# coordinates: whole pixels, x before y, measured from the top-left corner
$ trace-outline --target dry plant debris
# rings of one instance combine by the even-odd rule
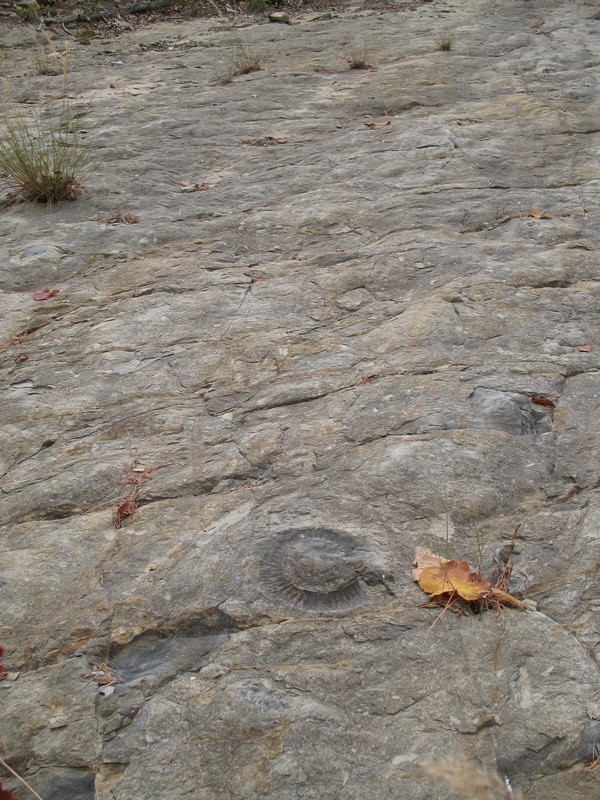
[[[117,529],[121,528],[123,520],[129,517],[135,512],[138,507],[141,488],[151,477],[154,472],[158,470],[172,465],[175,462],[166,462],[153,467],[143,468],[134,468],[134,475],[128,478],[124,482],[125,484],[133,487],[129,494],[125,497],[115,511],[112,518],[113,525]]]
[[[32,296],[33,300],[38,301],[44,301],[49,299],[59,294],[60,290],[56,288],[50,289],[46,288],[43,290],[34,292]]]
[[[38,331],[44,327],[46,323],[31,327],[7,341],[0,344],[0,352],[11,349],[13,347],[17,346],[25,341]]]
[[[534,208],[520,215],[523,218],[531,218],[539,220],[540,219],[547,220],[552,218],[551,216],[543,213],[537,208]]]
[[[100,215],[95,218],[95,221],[101,222],[105,224],[138,224],[140,219],[138,215],[125,211],[119,210],[108,214]]]
[[[193,182],[184,181],[179,184],[180,190],[183,193],[189,193],[201,191],[204,191],[209,188],[210,184],[207,181]]]
[[[104,696],[108,696],[114,692],[114,686],[118,683],[123,683],[122,678],[112,669],[107,661],[93,662],[91,665],[91,671],[84,676],[90,679],[98,685],[98,692]]]
[[[585,771],[592,773],[600,770],[600,744],[596,742],[593,746],[592,755],[592,760],[590,764],[586,766]]]
[[[509,606],[526,610],[527,605],[500,588],[482,579],[478,573],[472,571],[467,562],[446,559],[427,550],[417,550],[412,575],[421,588],[431,599],[427,605],[444,605],[448,607],[455,601],[463,601],[463,605],[479,610]],[[501,577],[506,583],[506,576]]]

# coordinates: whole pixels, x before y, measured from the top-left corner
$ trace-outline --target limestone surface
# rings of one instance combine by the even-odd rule
[[[598,280],[600,233],[600,17],[596,0],[416,0],[386,5],[349,5],[330,12],[289,10],[290,25],[238,14],[114,27],[85,45],[52,28],[52,48],[69,51],[69,123],[95,159],[82,199],[50,206],[28,203],[0,207],[0,636],[8,676],[0,682],[0,756],[48,800],[466,800],[426,773],[427,758],[462,757],[497,773],[528,800],[589,800],[600,795],[600,771],[589,768],[600,751],[600,494],[600,285]],[[488,580],[511,571],[509,591],[528,602],[529,611],[458,613],[459,607],[421,607],[428,600],[410,576],[417,547],[467,561]],[[65,107],[63,76],[37,75],[33,59],[49,33],[5,15],[0,18],[0,67],[26,120],[53,119]],[[240,51],[258,56],[260,70],[232,76]],[[0,780],[21,800],[31,795],[0,769]],[[353,47],[367,54],[369,69],[349,69]],[[60,293],[39,302],[32,294],[55,287]]]

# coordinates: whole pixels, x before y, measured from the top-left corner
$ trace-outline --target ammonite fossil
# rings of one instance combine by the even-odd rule
[[[268,551],[265,547],[262,554],[262,578],[266,584],[289,602],[311,611],[343,611],[360,605],[363,599],[363,591],[359,579],[365,568],[364,552],[353,538],[325,528],[310,528],[284,531]]]

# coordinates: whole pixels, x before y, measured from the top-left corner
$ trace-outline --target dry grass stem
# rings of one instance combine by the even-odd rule
[[[600,747],[598,743],[594,743],[592,753],[592,760],[590,764],[586,766],[585,771],[593,773],[600,770]]]

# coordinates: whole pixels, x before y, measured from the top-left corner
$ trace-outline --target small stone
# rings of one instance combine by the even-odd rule
[[[200,670],[201,677],[208,679],[215,679],[222,676],[227,675],[230,671],[228,667],[220,664],[210,664]]]
[[[285,12],[273,12],[268,17],[269,21],[276,23],[287,24],[291,24],[289,14]]]

